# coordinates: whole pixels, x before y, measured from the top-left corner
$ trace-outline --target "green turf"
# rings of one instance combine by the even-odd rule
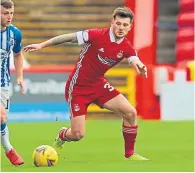
[[[15,171],[24,172],[68,172],[66,171],[87,172],[101,171],[110,172],[138,172],[136,171],[145,172],[158,172],[162,171],[164,172],[168,171],[173,172],[173,171],[180,172],[184,171],[186,172],[194,170],[194,136],[193,121],[189,122],[171,122],[149,121],[139,121],[140,127],[136,147],[138,153],[150,159],[150,161],[132,161],[124,159],[123,142],[121,130],[121,122],[116,120],[105,120],[91,121],[87,121],[87,132],[85,137],[82,141],[78,142],[67,143],[59,158],[59,164],[55,167],[49,167],[43,168],[33,166],[31,156],[32,152],[37,146],[45,144],[52,145],[53,140],[60,127],[64,125],[64,122],[42,123],[9,123],[11,141],[18,151],[25,159],[25,164],[19,167],[13,167],[1,152],[2,161],[1,165],[2,171],[17,172]]]

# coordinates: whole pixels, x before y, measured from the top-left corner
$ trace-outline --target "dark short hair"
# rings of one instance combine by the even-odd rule
[[[130,8],[126,7],[119,7],[115,9],[112,16],[113,16],[113,19],[117,18],[115,17],[118,16],[122,18],[130,18],[130,21],[133,22],[134,16],[134,14]]]
[[[1,0],[1,5],[2,7],[7,9],[12,8],[13,5],[14,7],[14,3],[10,0]]]

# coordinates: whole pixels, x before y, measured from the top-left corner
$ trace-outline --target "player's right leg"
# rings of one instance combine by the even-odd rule
[[[6,114],[7,114],[5,109],[3,105],[1,103],[0,107],[1,113],[1,141],[2,147],[3,147],[7,157],[13,165],[20,165],[24,163],[23,159],[22,158],[15,150],[10,143],[9,138],[9,132],[6,122]]]
[[[69,141],[78,141],[82,139],[84,137],[85,133],[85,115],[80,115],[78,116],[72,117],[71,120],[71,127],[69,128],[64,127],[62,128],[61,129],[55,140],[54,145],[54,147],[59,148],[63,148],[63,143],[64,145],[65,141],[71,142]]]
[[[137,132],[138,126],[136,120],[137,113],[135,109],[129,102],[122,94],[120,94],[115,97],[107,101],[103,104],[103,107],[116,113],[122,117],[123,119],[123,125],[122,125],[124,141],[125,157],[129,159],[130,160],[148,160],[148,159],[136,153],[135,152],[134,146],[136,141]]]

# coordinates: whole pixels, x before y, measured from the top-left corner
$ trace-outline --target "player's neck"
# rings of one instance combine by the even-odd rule
[[[111,29],[112,35],[113,35],[116,42],[124,38],[118,38],[113,31],[113,30],[112,26]]]
[[[115,35],[115,38],[116,42],[122,39],[123,39],[123,37],[121,38],[117,38]]]
[[[6,30],[6,26],[2,26],[1,24],[1,32],[5,30]]]
[[[113,34],[116,42],[124,38],[125,37],[121,37],[119,38],[115,36],[117,35]]]
[[[116,36],[116,35],[113,31],[113,29],[114,28],[110,27],[110,32],[109,33],[111,42],[114,42],[120,44],[124,39],[124,37],[120,37],[120,38]]]

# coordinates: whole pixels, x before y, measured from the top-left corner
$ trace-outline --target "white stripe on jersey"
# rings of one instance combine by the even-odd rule
[[[4,31],[2,35],[2,44],[1,42],[2,48],[0,49],[7,50],[7,31]]]
[[[12,30],[10,30],[10,37],[13,38],[14,38],[14,34]]]
[[[11,29],[10,32],[10,38],[14,38],[14,33]],[[13,46],[15,45],[11,45],[11,49],[13,49]]]
[[[14,44],[13,42],[11,46],[9,42],[10,40],[10,35],[13,39],[14,37],[14,32],[9,29],[8,29],[2,32],[1,33],[1,43],[0,47],[1,59],[0,65],[1,71],[1,87],[8,87],[10,82],[9,65],[11,49],[13,48],[13,44]]]
[[[74,74],[71,81],[70,80],[69,93],[69,97],[68,99],[69,107],[71,115],[72,115],[72,108],[71,104],[72,94],[73,88],[75,84],[79,74],[79,71],[82,66],[82,64],[81,64],[85,54],[90,46],[92,45],[88,43],[86,44],[85,44],[81,52],[80,56],[80,60],[77,64],[76,72]]]

